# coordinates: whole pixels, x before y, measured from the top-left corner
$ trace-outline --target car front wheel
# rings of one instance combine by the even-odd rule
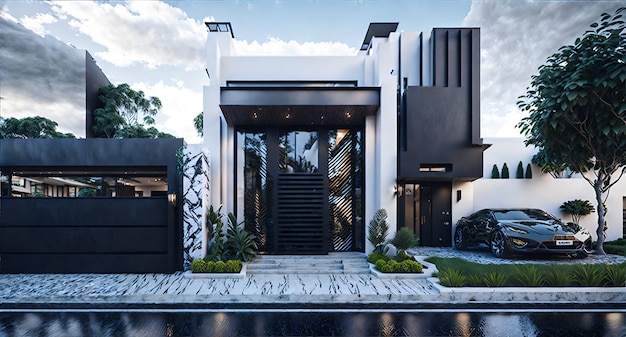
[[[510,256],[510,250],[506,238],[503,232],[497,229],[492,235],[490,241],[490,248],[493,255],[500,258]]]
[[[454,243],[455,249],[460,250],[465,250],[467,247],[467,240],[465,237],[465,232],[462,228],[457,226],[454,236]]]
[[[578,253],[577,253],[575,257],[580,259],[588,257],[592,250],[593,245],[591,239],[588,239],[583,245],[583,250]]]

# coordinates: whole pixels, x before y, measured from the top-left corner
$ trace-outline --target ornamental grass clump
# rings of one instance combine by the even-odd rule
[[[484,275],[483,280],[484,284],[488,287],[501,287],[506,285],[508,280],[508,275],[498,272],[491,272]]]
[[[563,270],[553,267],[552,270],[547,273],[545,277],[547,287],[548,286],[563,287],[571,285],[572,281],[571,274]]]
[[[517,268],[517,279],[522,286],[531,287],[540,287],[546,285],[546,280],[542,273],[538,270],[536,266],[532,265],[524,265]]]
[[[574,274],[574,284],[581,286],[585,286],[596,287],[604,285],[604,277],[603,272],[600,266],[596,265],[586,264],[583,264],[575,266],[573,274]]]
[[[605,265],[604,272],[605,286],[614,287],[622,287],[626,286],[626,264],[622,264],[618,265]]]
[[[460,270],[448,268],[440,271],[438,276],[441,284],[448,287],[465,287],[467,278]]]

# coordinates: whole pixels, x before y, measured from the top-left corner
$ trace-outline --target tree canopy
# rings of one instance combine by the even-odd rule
[[[128,84],[124,83],[119,85],[108,85],[100,88],[98,98],[104,105],[104,107],[93,110],[94,123],[92,130],[96,137],[109,138],[173,138],[173,136],[159,131],[153,127],[146,129],[144,125],[152,125],[156,122],[154,118],[160,110],[162,105],[160,99],[154,96],[146,97],[143,91],[134,91]]]
[[[58,123],[45,117],[36,116],[34,117],[27,117],[20,119],[12,118],[2,119],[0,116],[0,138],[20,138],[24,139],[37,138],[76,138],[72,133],[63,133],[56,130]]]
[[[193,124],[194,122],[194,127],[198,135],[202,137],[203,135],[203,112],[200,112],[195,118],[194,116]]]
[[[592,29],[587,31],[571,45],[563,46],[540,67],[537,75],[533,75],[530,87],[518,103],[518,108],[530,114],[517,124],[526,138],[525,143],[536,147],[541,155],[532,161],[547,172],[567,168],[580,173],[593,186],[596,196],[598,220],[597,234],[598,238],[597,253],[604,254],[603,246],[606,225],[605,216],[607,211],[605,202],[611,187],[622,177],[626,163],[626,28],[621,14],[626,8],[620,8],[613,14],[603,13],[599,22],[591,24]]]

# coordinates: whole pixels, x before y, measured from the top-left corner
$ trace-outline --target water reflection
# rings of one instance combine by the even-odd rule
[[[370,312],[288,312],[168,312],[164,313],[146,312],[120,312],[0,313],[0,337],[21,336],[116,336],[272,336],[461,336],[465,337],[480,336],[626,336],[626,313],[545,313],[405,312],[380,313]]]

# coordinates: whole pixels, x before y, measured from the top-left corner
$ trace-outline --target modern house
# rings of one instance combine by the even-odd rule
[[[486,147],[480,137],[480,33],[478,28],[434,29],[428,33],[397,32],[397,23],[370,23],[358,55],[349,56],[238,56],[233,44],[234,35],[230,22],[208,23],[207,72],[211,83],[204,88],[204,145],[210,154],[210,191],[206,203],[219,205],[245,219],[246,227],[261,238],[261,251],[274,254],[323,254],[336,251],[371,251],[366,236],[367,224],[377,209],[387,209],[393,234],[398,228],[408,227],[418,236],[423,246],[450,246],[455,209],[472,200],[459,186],[483,177],[483,151]]]

